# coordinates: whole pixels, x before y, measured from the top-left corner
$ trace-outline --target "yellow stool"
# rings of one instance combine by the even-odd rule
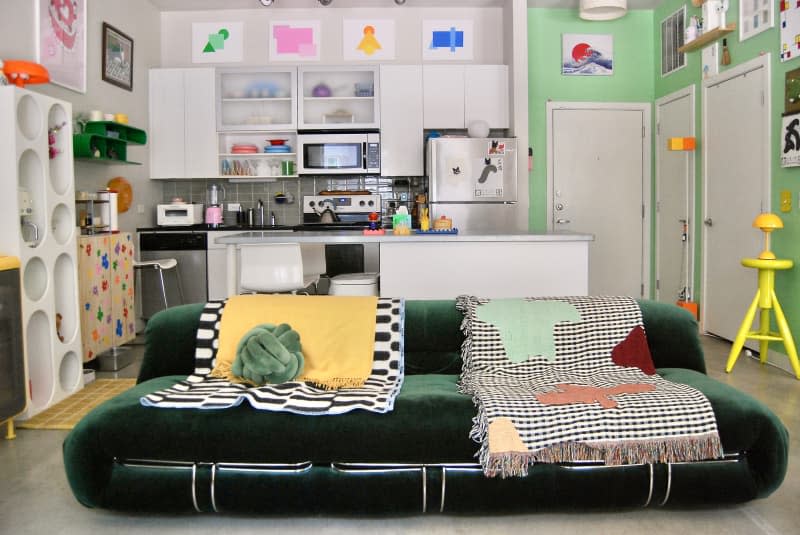
[[[800,380],[800,365],[795,345],[785,317],[774,290],[775,271],[793,268],[793,260],[779,259],[745,258],[740,261],[743,266],[758,269],[758,289],[752,302],[736,335],[726,366],[726,372],[731,372],[746,340],[753,339],[760,341],[760,360],[762,364],[767,362],[768,343],[772,341],[782,341],[785,348],[796,376]],[[778,332],[770,331],[770,309],[774,309]],[[757,331],[750,330],[756,314],[760,307],[760,325]]]

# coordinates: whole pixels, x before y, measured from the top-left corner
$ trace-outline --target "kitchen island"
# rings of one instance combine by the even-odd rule
[[[297,243],[350,244],[378,243],[379,247],[380,295],[413,299],[452,299],[461,293],[494,298],[528,296],[582,295],[588,294],[588,247],[594,236],[588,234],[566,233],[533,234],[525,233],[479,233],[394,235],[389,231],[384,235],[366,235],[359,231],[318,232],[278,230],[245,232],[216,238],[216,243],[225,244],[227,251],[227,295],[238,294],[238,246],[245,244]]]

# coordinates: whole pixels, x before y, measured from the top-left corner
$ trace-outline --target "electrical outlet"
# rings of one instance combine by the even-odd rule
[[[227,210],[230,211],[236,212],[240,210],[241,208],[241,204],[239,203],[228,203],[227,206]]]
[[[137,214],[144,214],[145,212],[145,210],[144,205],[140,204],[137,204]]]
[[[787,190],[780,191],[780,211],[785,213],[786,212],[790,212],[792,208],[792,197],[791,192]]]

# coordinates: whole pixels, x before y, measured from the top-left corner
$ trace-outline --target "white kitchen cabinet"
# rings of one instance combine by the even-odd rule
[[[177,68],[173,69],[151,69],[149,82],[150,152],[150,169],[152,178],[202,178],[216,175],[217,162],[216,157],[217,146],[214,105],[214,68]]]
[[[423,65],[423,97],[424,129],[447,128],[460,129],[467,128],[471,121],[480,119],[488,122],[490,128],[509,128],[508,69],[506,65]]]
[[[424,175],[423,164],[424,160],[422,139],[423,131],[423,108],[422,67],[418,65],[381,65],[380,70],[381,97],[380,102],[381,124],[381,176],[420,176]]]
[[[217,69],[217,128],[220,132],[231,131],[276,131],[295,130],[297,126],[297,68],[293,66],[281,67],[233,68]]]
[[[464,128],[464,65],[423,65],[423,120],[424,128]]]
[[[328,130],[345,129],[377,129],[381,127],[380,113],[379,68],[375,66],[348,66],[344,67],[326,66],[300,66],[298,72],[298,129],[324,129]]]
[[[491,128],[509,128],[509,120],[508,66],[504,65],[466,65],[464,72],[464,122],[466,128],[473,120],[486,120]]]

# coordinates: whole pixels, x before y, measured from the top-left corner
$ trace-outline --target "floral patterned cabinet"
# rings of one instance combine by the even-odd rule
[[[81,329],[84,362],[92,360],[102,353],[131,340],[135,337],[135,329],[133,269],[134,251],[132,234],[123,232],[119,233],[84,236],[79,237],[79,282],[81,310]]]

